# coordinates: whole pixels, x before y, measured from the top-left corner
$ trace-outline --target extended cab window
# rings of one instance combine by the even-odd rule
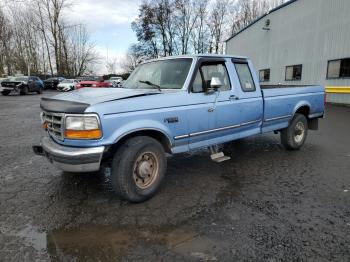
[[[211,62],[209,63],[203,63],[200,67],[196,75],[192,88],[193,92],[197,93],[199,92],[203,92],[210,87],[210,84],[212,77],[218,77],[222,85],[218,90],[221,91],[231,90],[230,83],[230,82],[226,67],[224,63],[222,62],[214,63],[216,62]]]
[[[238,75],[242,90],[245,92],[252,92],[256,91],[256,89],[251,72],[248,64],[246,63],[237,62],[235,63],[234,64],[236,69],[237,75]]]

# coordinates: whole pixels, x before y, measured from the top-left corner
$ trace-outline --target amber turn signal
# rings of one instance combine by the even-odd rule
[[[100,130],[98,129],[94,129],[92,130],[65,130],[65,138],[72,139],[97,139],[101,138],[102,135]]]

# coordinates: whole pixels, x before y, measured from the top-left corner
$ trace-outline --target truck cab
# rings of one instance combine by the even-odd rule
[[[120,89],[104,88],[85,88],[50,98],[42,98],[41,102],[43,127],[47,130],[47,136],[43,138],[40,145],[33,147],[36,154],[43,155],[62,170],[70,172],[92,172],[100,170],[103,165],[111,168],[111,180],[117,194],[131,202],[141,202],[153,196],[157,191],[166,172],[166,154],[177,154],[200,148],[210,148],[212,160],[219,161],[230,159],[217,149],[221,144],[246,137],[272,131],[281,135],[281,142],[287,149],[294,150],[300,149],[306,140],[308,129],[317,129],[318,118],[323,117],[324,111],[324,88],[320,86],[274,86],[261,88],[251,61],[245,57],[211,55],[169,57],[146,62],[138,66]]]

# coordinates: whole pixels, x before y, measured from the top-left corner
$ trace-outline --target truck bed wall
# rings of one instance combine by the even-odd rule
[[[300,87],[271,88],[262,89],[262,93],[264,98],[264,119],[262,128],[262,132],[267,132],[286,128],[297,110],[303,106],[307,106],[310,109],[308,117],[311,118],[323,114],[324,108],[324,88],[321,86],[304,86]]]

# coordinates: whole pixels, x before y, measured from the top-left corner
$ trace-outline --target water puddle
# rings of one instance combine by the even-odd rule
[[[96,261],[100,260],[105,261],[125,259],[127,260],[132,259],[151,258],[159,260],[166,254],[167,258],[176,257],[181,257],[187,259],[201,261],[216,261],[215,253],[218,243],[208,238],[190,230],[184,229],[167,230],[163,231],[147,229],[139,230],[135,229],[115,228],[111,226],[85,226],[77,229],[69,230],[57,230],[49,233],[47,238],[48,246],[48,251],[52,259],[57,259],[63,261],[67,261],[71,260],[78,261]]]

